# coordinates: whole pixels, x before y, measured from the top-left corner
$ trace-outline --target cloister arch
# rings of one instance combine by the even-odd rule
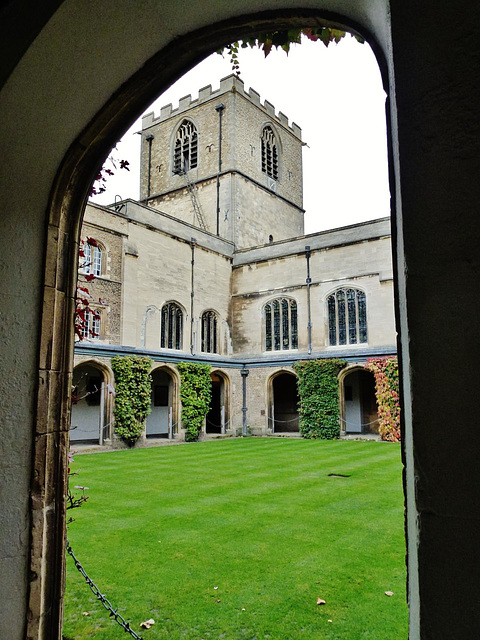
[[[341,417],[341,434],[378,434],[378,413],[375,392],[375,380],[373,374],[361,365],[355,364],[347,367],[339,373],[339,390]]]
[[[229,427],[230,419],[230,378],[225,372],[216,369],[211,372],[212,388],[211,386],[212,393],[209,411],[206,417],[206,433],[224,434]]]
[[[73,369],[72,386],[72,403],[70,437],[70,442],[86,442],[100,444],[111,439],[113,431],[113,392],[114,375],[109,366],[102,362],[94,359],[79,361]]]
[[[171,439],[178,432],[179,416],[179,385],[180,383],[178,373],[174,368],[167,365],[162,365],[158,366],[154,366],[151,371],[152,386],[151,403],[151,412],[147,417],[145,434],[147,438],[162,437]]]
[[[267,418],[268,422],[267,427],[273,433],[299,433],[299,420],[298,405],[299,399],[297,385],[297,376],[293,370],[283,368],[273,373],[267,380],[267,398],[268,414]]]

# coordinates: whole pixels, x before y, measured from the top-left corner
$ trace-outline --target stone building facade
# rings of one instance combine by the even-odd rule
[[[146,355],[152,359],[152,407],[141,442],[151,438],[183,438],[177,363],[184,360],[211,364],[212,402],[205,426],[206,434],[287,434],[298,433],[298,401],[293,363],[303,359],[340,357],[349,362],[340,379],[342,433],[376,432],[377,419],[372,375],[363,370],[368,357],[395,354],[396,338],[393,305],[393,279],[389,218],[304,236],[302,197],[301,130],[252,90],[246,93],[240,80],[233,75],[221,81],[219,90],[201,89],[197,99],[183,98],[177,108],[163,107],[158,118],[150,113],[143,117],[140,202],[127,200],[105,208],[89,203],[84,214],[82,239],[94,238],[98,247],[90,247],[91,264],[80,270],[80,281],[96,268],[96,278],[88,284],[98,316],[93,332],[76,345],[74,379],[78,400],[73,409],[71,440],[119,444],[114,437],[111,356],[118,354]]]

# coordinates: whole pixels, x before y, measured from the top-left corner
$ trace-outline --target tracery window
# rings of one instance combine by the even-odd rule
[[[84,316],[82,331],[82,340],[96,339],[100,339],[101,319],[100,313],[95,311],[86,310]]]
[[[102,250],[100,246],[91,244],[86,242],[83,246],[84,257],[83,258],[83,264],[81,264],[81,268],[85,274],[89,275],[92,274],[99,277],[102,273]]]
[[[198,139],[197,130],[194,124],[188,120],[184,120],[176,133],[174,148],[174,166],[173,173],[178,174],[185,173],[198,166]]]
[[[201,336],[202,352],[209,353],[218,353],[217,326],[217,315],[214,311],[210,310],[203,313],[201,319]]]
[[[367,327],[366,296],[364,292],[360,290],[351,288],[341,288],[328,296],[327,301],[328,312],[329,344],[334,345],[358,344],[367,342]]]
[[[276,140],[274,132],[270,126],[265,126],[263,130],[261,141],[262,159],[262,171],[275,180],[278,180],[278,153]]]
[[[161,315],[161,348],[166,348],[180,350],[182,349],[183,341],[183,312],[179,305],[173,301],[165,304],[162,308]]]
[[[280,298],[271,301],[266,304],[264,308],[265,326],[265,351],[273,351],[293,349],[298,349],[297,307],[295,300],[284,298]]]

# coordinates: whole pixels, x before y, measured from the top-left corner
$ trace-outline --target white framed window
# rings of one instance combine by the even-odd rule
[[[297,304],[295,300],[287,298],[280,298],[269,301],[264,307],[265,335],[265,351],[274,351],[294,349],[298,348]]]
[[[173,172],[176,174],[182,174],[187,172],[191,169],[196,168],[198,163],[198,137],[197,130],[194,124],[188,120],[184,120],[177,131],[175,138],[173,154]]]
[[[366,295],[363,291],[353,288],[340,288],[328,296],[327,301],[329,346],[338,346],[367,343],[367,320]]]
[[[100,340],[101,322],[101,318],[100,313],[95,311],[89,310],[85,311],[84,320],[82,331],[82,340]]]
[[[99,277],[102,273],[102,250],[100,246],[95,246],[87,242],[83,246],[84,257],[83,258],[83,263],[81,266],[82,271],[88,275],[92,274]]]

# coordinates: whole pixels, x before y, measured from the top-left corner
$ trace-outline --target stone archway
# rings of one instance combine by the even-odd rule
[[[211,373],[211,392],[212,392],[209,411],[206,417],[206,433],[223,434],[225,433],[229,420],[228,411],[228,380],[224,374],[219,371],[215,371]]]
[[[271,395],[269,425],[273,433],[299,433],[299,416],[298,409],[299,399],[296,375],[290,372],[282,371],[274,376],[271,380]]]
[[[113,378],[112,371],[100,363],[91,360],[78,364],[74,369],[72,383],[73,388],[70,436],[70,443],[93,443],[103,445],[111,436],[111,431],[113,410],[110,390]]]
[[[378,434],[378,415],[375,391],[375,380],[372,373],[362,368],[356,368],[346,373],[342,380],[343,401],[342,411],[343,431],[347,434]]]

